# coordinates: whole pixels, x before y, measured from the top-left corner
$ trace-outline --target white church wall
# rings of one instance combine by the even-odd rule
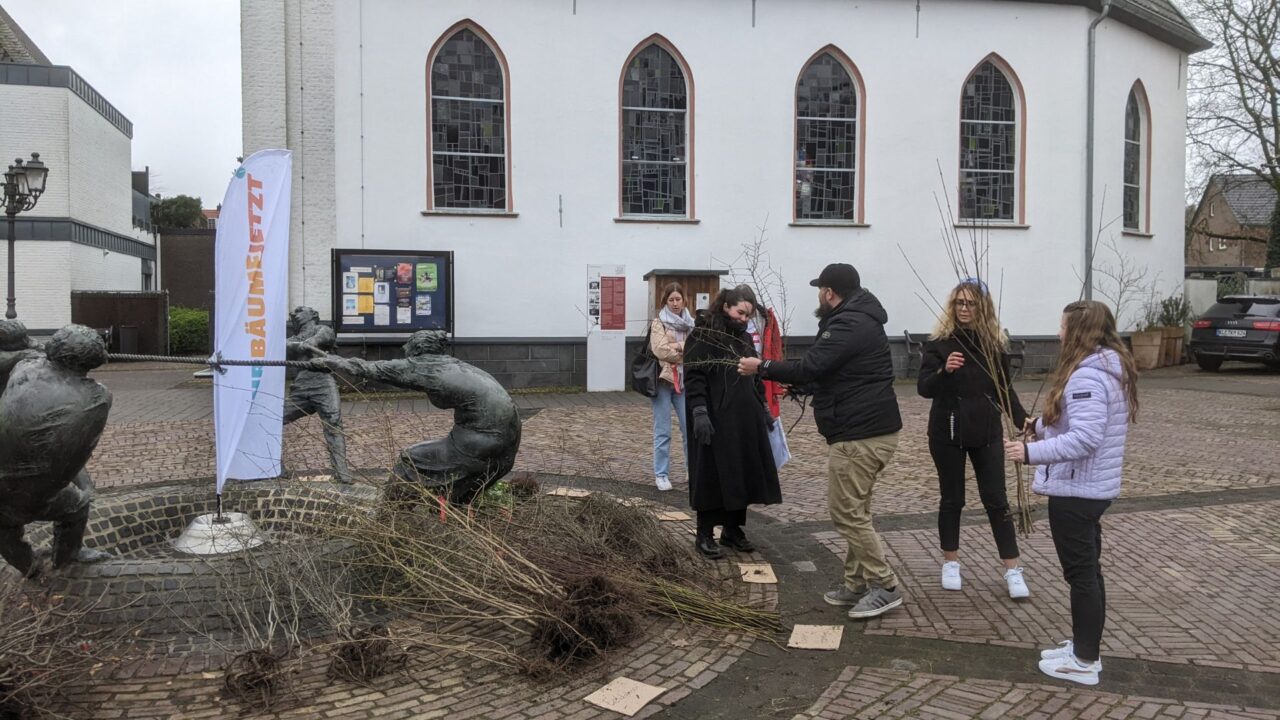
[[[917,39],[914,7],[904,2],[790,3],[785,10],[763,3],[753,29],[748,10],[664,0],[638,5],[565,7],[523,2],[457,2],[445,7],[427,4],[307,2],[297,23],[298,0],[246,4],[244,14],[246,38],[279,20],[290,59],[278,69],[269,62],[279,52],[266,37],[244,45],[246,68],[246,150],[279,133],[277,114],[253,107],[253,97],[276,102],[275,82],[287,88],[290,145],[295,151],[295,227],[291,298],[329,314],[328,250],[333,247],[454,249],[457,262],[457,331],[461,337],[574,337],[584,332],[583,283],[587,263],[625,263],[629,269],[629,317],[638,320],[647,312],[642,273],[656,267],[724,267],[767,219],[771,263],[787,278],[796,335],[813,331],[809,281],[827,261],[853,262],[890,312],[889,332],[926,330],[934,320],[902,251],[940,297],[955,280],[939,237],[942,227],[934,195],[956,207],[959,101],[964,78],[988,53],[996,52],[1015,70],[1027,97],[1025,228],[990,229],[992,289],[1005,295],[1004,322],[1017,334],[1054,334],[1061,305],[1079,295],[1084,240],[1085,30],[1094,15],[1078,7],[947,0],[924,7]],[[423,216],[426,203],[425,66],[429,50],[445,29],[467,17],[492,34],[509,64],[512,132],[510,185],[518,218]],[[624,59],[637,43],[657,31],[673,43],[690,66],[694,89],[694,224],[618,223],[618,85]],[[832,42],[855,62],[866,84],[865,228],[791,227],[794,85],[805,59]],[[1163,270],[1181,267],[1181,144],[1180,117],[1179,52],[1124,26],[1106,23],[1099,66],[1134,69],[1100,76],[1125,88],[1099,105],[1099,143],[1098,186],[1119,183],[1119,162],[1124,100],[1134,75],[1145,76],[1156,129],[1153,175],[1171,179],[1153,185],[1152,238],[1124,238]],[[1178,217],[1168,211],[1177,185]]]

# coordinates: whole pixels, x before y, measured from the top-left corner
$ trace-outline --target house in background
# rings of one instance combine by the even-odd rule
[[[7,162],[36,152],[49,169],[46,189],[34,209],[16,216],[16,304],[19,317],[35,335],[45,335],[73,321],[73,293],[152,290],[156,285],[156,247],[145,190],[149,174],[146,170],[137,177],[131,173],[132,122],[72,68],[54,64],[0,7],[0,108],[4,109],[0,130],[0,160]],[[7,243],[0,243],[0,268],[7,262]]]
[[[205,229],[216,230],[217,226],[217,221],[219,216],[221,205],[213,209],[202,209],[202,213],[204,221],[204,225],[203,226]]]
[[[1260,275],[1263,271],[1272,215],[1277,205],[1277,192],[1271,184],[1255,174],[1222,174],[1212,176],[1190,221],[1186,263],[1186,274],[1240,272]]]

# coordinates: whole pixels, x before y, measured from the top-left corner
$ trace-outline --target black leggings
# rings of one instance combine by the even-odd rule
[[[961,514],[965,504],[965,461],[967,456],[972,462],[982,503],[987,513],[1000,558],[1005,559],[1017,559],[1019,555],[1015,529],[1010,512],[1005,485],[1004,451],[1002,442],[996,441],[980,448],[965,448],[931,440],[929,448],[939,475],[940,499],[938,517],[938,526],[941,548],[945,552],[958,551]]]
[[[718,525],[723,527],[722,537],[734,537],[742,534],[741,526],[745,524],[746,513],[745,509],[731,511],[729,510],[718,509],[716,510],[696,511],[697,533],[700,537],[713,537],[713,528]]]
[[[1048,503],[1048,515],[1052,537],[1070,592],[1074,653],[1079,660],[1088,663],[1098,659],[1100,643],[1105,623],[1105,585],[1101,570],[1102,534],[1100,518],[1112,502],[1108,500],[1095,500],[1071,497],[1050,497]]]

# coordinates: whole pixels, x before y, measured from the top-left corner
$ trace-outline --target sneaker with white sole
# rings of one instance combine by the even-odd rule
[[[882,587],[870,585],[867,592],[847,614],[850,619],[867,619],[876,617],[902,605],[902,596],[897,588],[891,590]]]
[[[1072,640],[1067,640],[1060,643],[1057,647],[1041,651],[1041,660],[1060,659],[1074,657],[1074,648]],[[1102,663],[1100,657],[1093,662],[1097,670],[1101,671],[1102,667]]]
[[[1098,685],[1100,670],[1097,663],[1084,664],[1072,655],[1068,657],[1043,659],[1039,663],[1039,669],[1048,676],[1089,686]]]
[[[1009,596],[1014,599],[1024,599],[1029,597],[1030,593],[1023,577],[1023,568],[1019,567],[1015,567],[1007,569],[1004,575],[1007,584]]]
[[[956,561],[950,561],[944,563],[942,567],[941,580],[942,587],[946,590],[959,591],[962,586],[961,571],[960,564]]]
[[[672,489],[672,485],[668,477],[664,476],[657,476],[655,479],[656,488],[660,491],[669,491]]]

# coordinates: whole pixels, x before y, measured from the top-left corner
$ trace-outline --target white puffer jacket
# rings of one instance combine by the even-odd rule
[[[1101,349],[1085,358],[1069,378],[1063,395],[1064,411],[1054,425],[1044,426],[1043,421],[1037,422],[1036,435],[1044,439],[1027,445],[1027,463],[1037,465],[1032,491],[1040,495],[1111,500],[1120,494],[1124,450],[1129,420],[1128,404],[1123,381],[1123,370],[1118,353],[1105,347]]]

